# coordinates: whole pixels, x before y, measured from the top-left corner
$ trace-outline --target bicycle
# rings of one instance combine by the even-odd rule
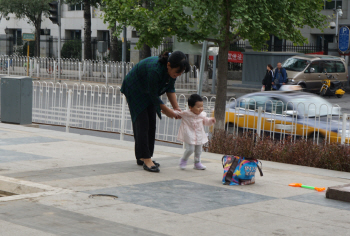
[[[8,62],[8,60],[2,60],[0,63],[0,70],[7,71],[8,69],[8,65],[9,67]],[[10,66],[12,66],[12,59],[10,59]]]
[[[46,70],[48,74],[52,74],[54,70],[54,66],[50,64],[51,65],[46,65]],[[62,76],[63,71],[61,66],[60,69],[60,73]],[[56,71],[58,74],[58,65],[56,65]]]
[[[30,63],[29,61],[29,69],[33,69],[31,70],[34,71],[34,63]],[[26,61],[23,65],[24,71],[27,72],[27,63]]]

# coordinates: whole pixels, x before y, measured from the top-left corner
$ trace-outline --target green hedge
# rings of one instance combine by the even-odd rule
[[[61,57],[64,58],[72,58],[81,59],[82,51],[82,41],[80,40],[70,40],[66,42],[63,45],[61,52]]]
[[[217,131],[213,136],[205,148],[208,152],[254,158],[260,160],[264,160],[299,165],[320,168],[341,171],[350,172],[350,146],[346,145],[341,145],[338,143],[334,143],[318,145],[310,140],[300,139],[292,142],[291,138],[283,140],[285,142],[276,141],[266,137],[262,140],[249,134],[236,136],[228,134],[224,131]]]

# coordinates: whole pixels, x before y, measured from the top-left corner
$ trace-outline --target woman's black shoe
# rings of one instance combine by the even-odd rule
[[[140,166],[144,164],[145,163],[141,160],[137,159],[137,165],[141,165]],[[158,167],[160,167],[160,164],[155,161],[153,161],[154,165]]]
[[[144,171],[145,170],[151,172],[158,172],[161,170],[156,166],[155,165],[149,168],[146,164],[143,164]]]

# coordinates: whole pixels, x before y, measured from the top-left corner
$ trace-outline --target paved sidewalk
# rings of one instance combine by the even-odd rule
[[[350,183],[350,173],[339,172],[263,161],[263,177],[256,176],[256,184],[247,186],[225,186],[221,184],[222,169],[221,162],[221,155],[203,153],[203,161],[208,169],[204,171],[193,170],[190,164],[188,170],[182,171],[176,166],[182,153],[182,149],[157,146],[154,159],[161,164],[161,173],[148,173],[134,163],[133,142],[123,142],[109,139],[6,124],[0,124],[0,190],[10,189],[23,195],[0,197],[0,236],[29,235],[96,235],[100,236],[111,235],[280,235],[350,235],[350,204],[325,198],[325,192],[319,193],[312,190],[288,187],[289,183],[295,182],[322,187],[336,186]],[[92,194],[110,194],[118,196],[117,200],[111,197],[88,197]]]

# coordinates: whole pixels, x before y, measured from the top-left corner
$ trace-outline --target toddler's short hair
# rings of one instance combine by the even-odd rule
[[[192,94],[188,99],[188,106],[190,107],[194,107],[197,101],[198,102],[202,102],[203,100],[201,96],[197,94]]]

